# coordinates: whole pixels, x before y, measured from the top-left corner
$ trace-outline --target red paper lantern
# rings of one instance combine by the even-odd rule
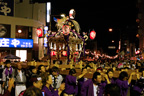
[[[78,55],[80,53],[78,52],[74,52],[75,55]]]
[[[63,56],[67,56],[67,51],[63,51],[62,54]]]
[[[43,36],[43,32],[41,28],[38,28],[36,32],[38,37],[42,37]]]
[[[96,35],[96,32],[95,31],[91,31],[90,34],[90,39],[93,39],[91,40],[95,39]]]
[[[51,51],[51,56],[55,56],[56,54],[56,52],[55,51]]]

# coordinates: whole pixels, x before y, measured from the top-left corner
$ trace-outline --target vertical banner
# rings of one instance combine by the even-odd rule
[[[11,16],[15,15],[14,14],[14,0],[0,0],[0,15]]]
[[[47,23],[48,23],[52,20],[50,20],[51,10],[51,2],[47,2],[47,14],[46,15],[47,19]]]

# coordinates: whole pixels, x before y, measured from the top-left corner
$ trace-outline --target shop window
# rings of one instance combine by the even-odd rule
[[[16,28],[16,38],[30,39],[32,39],[32,27],[24,26],[17,25]]]
[[[20,57],[22,59],[19,61],[26,61],[27,59],[27,50],[16,50],[16,56]]]

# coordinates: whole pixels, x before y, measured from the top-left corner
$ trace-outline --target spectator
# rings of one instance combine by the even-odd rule
[[[11,64],[10,60],[8,60],[4,63],[6,64],[4,71],[3,69],[2,78],[3,83],[2,87],[5,91],[6,90],[8,86],[8,82],[11,77],[13,77],[14,72],[12,66],[11,68]]]
[[[15,96],[17,96],[21,93],[20,92],[26,89],[26,77],[25,73],[22,69],[22,66],[19,62],[17,65],[17,69],[15,69],[14,75],[16,87],[15,88]]]

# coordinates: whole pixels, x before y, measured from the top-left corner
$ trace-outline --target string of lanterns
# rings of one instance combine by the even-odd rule
[[[93,52],[89,51],[85,51],[85,55],[86,53],[87,55],[90,54],[94,56],[94,57],[98,59],[99,57],[104,58],[114,59],[118,58],[118,55],[113,56],[105,55],[107,54],[102,54],[102,55],[98,53],[97,55],[96,51]]]

